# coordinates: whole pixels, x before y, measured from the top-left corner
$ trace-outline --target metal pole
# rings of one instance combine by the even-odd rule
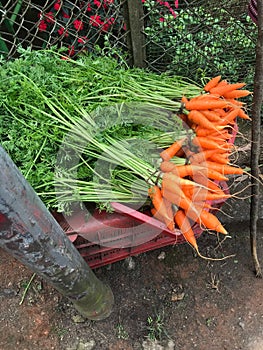
[[[86,263],[77,250],[65,235],[62,229],[49,212],[35,192],[22,175],[5,151],[0,146],[0,215],[0,246],[10,254],[43,278],[63,295],[67,297],[75,307],[83,316],[92,320],[100,320],[108,317],[111,312],[113,304],[113,295],[110,288],[102,283],[95,275]]]

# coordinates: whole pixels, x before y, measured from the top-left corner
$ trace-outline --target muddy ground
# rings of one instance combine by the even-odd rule
[[[31,271],[0,249],[0,350],[92,350],[133,350],[146,349],[189,350],[193,349],[204,350],[263,350],[263,280],[255,277],[250,253],[249,234],[249,199],[244,194],[244,199],[229,201],[223,208],[227,215],[220,213],[220,218],[228,230],[231,237],[220,243],[217,236],[204,233],[198,240],[202,253],[214,257],[225,257],[233,254],[236,256],[220,261],[207,261],[196,256],[190,246],[186,244],[167,247],[142,254],[138,256],[96,269],[95,274],[112,288],[115,298],[115,303],[113,311],[109,318],[103,321],[96,322],[83,319],[66,299],[39,277],[34,278],[23,302],[20,301],[32,275]],[[260,219],[258,229],[258,250],[261,263],[263,265],[263,229],[262,201],[261,197]],[[246,186],[248,179],[238,179],[231,188],[235,191]],[[247,166],[246,147],[243,153],[242,165]]]

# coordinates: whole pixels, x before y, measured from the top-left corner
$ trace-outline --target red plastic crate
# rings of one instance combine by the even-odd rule
[[[71,217],[66,220],[62,214],[54,214],[55,218],[60,224],[64,231],[91,268],[95,268],[116,262],[125,258],[170,245],[181,244],[186,242],[180,230],[171,231],[167,229],[165,225],[149,215],[148,213],[143,213],[119,203],[111,203],[116,212],[112,213],[95,211],[88,221],[86,221],[86,211],[79,211]],[[196,223],[193,228],[196,238],[200,236],[203,231]],[[225,201],[217,201],[212,203],[214,208],[220,208]],[[227,185],[224,181],[221,186],[226,193],[229,191]]]

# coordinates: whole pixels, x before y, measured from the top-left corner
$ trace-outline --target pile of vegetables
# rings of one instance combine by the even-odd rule
[[[251,94],[244,87],[243,83],[231,84],[219,76],[212,79],[202,88],[184,78],[150,73],[143,70],[124,67],[112,59],[84,56],[76,60],[63,61],[59,53],[51,50],[34,52],[24,51],[21,58],[11,62],[2,62],[0,90],[1,100],[0,141],[44,202],[51,209],[70,212],[72,204],[93,202],[101,209],[112,210],[111,202],[120,202],[135,206],[139,211],[149,207],[157,219],[165,223],[172,233],[178,227],[187,241],[199,252],[192,227],[197,224],[206,229],[226,234],[226,230],[211,211],[214,201],[223,201],[232,196],[221,189],[221,182],[228,181],[228,175],[242,174],[243,170],[229,163],[233,148],[232,137],[235,132],[236,118],[250,119],[245,111],[245,104],[237,99]]]
[[[211,201],[228,199],[231,195],[223,191],[220,187],[220,182],[229,180],[227,175],[242,175],[244,170],[230,164],[229,156],[234,146],[229,140],[234,137],[236,117],[251,120],[245,112],[243,103],[236,99],[247,96],[251,93],[247,90],[239,90],[246,84],[242,83],[231,84],[217,76],[209,81],[204,88],[205,93],[190,99],[183,97],[180,118],[193,130],[195,135],[191,139],[184,137],[174,143],[167,149],[161,152],[162,163],[160,164],[161,178],[160,184],[155,184],[149,188],[149,195],[153,203],[152,213],[155,217],[164,222],[172,232],[175,227],[179,227],[186,240],[193,246],[200,255],[192,227],[193,223],[197,223],[205,229],[216,231],[227,235],[227,232],[215,215],[208,211],[212,208]],[[176,165],[173,161],[174,157],[185,157],[185,165]]]

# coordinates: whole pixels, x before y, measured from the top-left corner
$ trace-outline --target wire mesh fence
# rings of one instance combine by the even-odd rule
[[[253,78],[255,61],[255,46],[257,34],[256,26],[251,20],[247,12],[248,0],[226,0],[216,1],[194,0],[190,1],[184,0],[169,1],[151,0],[47,0],[43,1],[33,0],[0,0],[0,7],[1,18],[0,23],[0,53],[6,59],[14,58],[19,56],[19,47],[35,49],[48,48],[55,45],[66,48],[65,55],[74,57],[84,51],[124,58],[129,64],[146,67],[157,72],[170,71],[174,74],[186,76],[198,81],[204,75],[211,76],[219,73],[230,79],[252,82]]]

